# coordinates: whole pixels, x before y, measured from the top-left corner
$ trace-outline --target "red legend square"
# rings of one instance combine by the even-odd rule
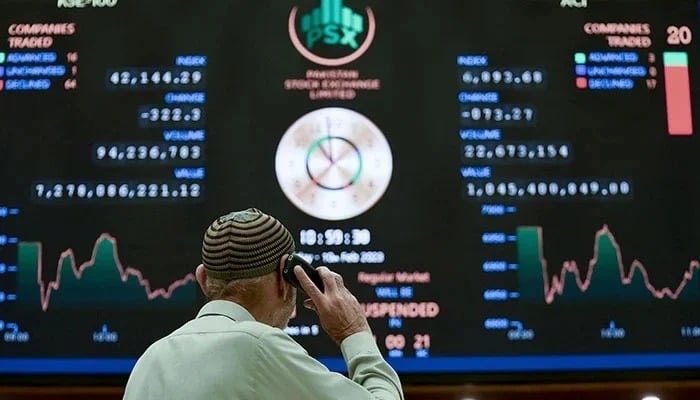
[[[587,88],[587,79],[583,77],[578,77],[576,80],[576,87],[580,89],[584,89]]]
[[[2,80],[0,80],[0,90],[1,92],[4,88],[4,81]]]

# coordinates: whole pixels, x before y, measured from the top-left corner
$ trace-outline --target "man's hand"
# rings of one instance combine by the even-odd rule
[[[319,316],[321,326],[334,342],[339,345],[344,339],[356,333],[364,331],[371,331],[363,311],[357,299],[344,285],[342,277],[325,267],[316,268],[325,286],[325,291],[321,293],[301,267],[295,265],[294,272],[309,298],[304,301],[304,306],[315,311]]]

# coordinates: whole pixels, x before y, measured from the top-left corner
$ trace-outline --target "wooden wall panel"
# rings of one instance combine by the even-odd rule
[[[700,400],[700,380],[689,382],[645,382],[576,384],[546,384],[471,386],[409,386],[405,388],[406,400],[560,400],[641,400],[644,395],[655,394],[663,400]],[[66,388],[44,387],[0,387],[0,400],[121,400],[122,388]]]

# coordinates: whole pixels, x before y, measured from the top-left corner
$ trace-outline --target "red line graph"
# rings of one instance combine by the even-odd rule
[[[700,261],[694,260],[690,261],[688,268],[683,274],[682,280],[675,289],[667,287],[661,288],[654,287],[650,281],[646,267],[639,260],[633,259],[629,270],[625,275],[620,246],[606,224],[601,229],[596,232],[594,243],[593,258],[589,261],[587,274],[583,280],[577,262],[573,260],[563,262],[561,272],[550,279],[547,265],[547,261],[544,256],[542,227],[537,227],[540,261],[543,275],[545,303],[550,304],[554,301],[556,295],[562,295],[565,287],[567,272],[574,275],[576,284],[581,292],[585,292],[589,289],[594,271],[597,265],[599,254],[599,240],[601,236],[608,235],[616,253],[616,257],[621,283],[625,285],[630,285],[637,270],[642,276],[646,288],[657,300],[666,297],[676,300],[689,281],[693,279],[695,272],[700,272]]]
[[[99,243],[104,240],[111,242],[113,249],[114,262],[117,267],[122,282],[126,282],[130,276],[136,277],[139,283],[139,285],[143,287],[148,300],[153,300],[159,297],[166,299],[170,298],[175,290],[195,280],[194,274],[191,273],[169,285],[167,289],[162,288],[152,289],[149,281],[144,278],[141,271],[132,267],[125,267],[119,258],[117,247],[117,240],[109,234],[103,233],[98,237],[93,248],[91,258],[78,266],[73,249],[68,249],[62,252],[59,258],[56,270],[56,279],[46,284],[43,279],[43,251],[41,242],[34,243],[38,246],[38,268],[37,281],[40,293],[42,310],[46,311],[48,308],[52,291],[58,290],[60,286],[62,264],[67,257],[70,261],[73,273],[77,279],[81,279],[83,272],[87,269],[95,265]]]

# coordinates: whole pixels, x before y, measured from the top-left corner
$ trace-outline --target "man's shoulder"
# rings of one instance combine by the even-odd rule
[[[182,336],[199,335],[228,337],[243,336],[257,339],[261,339],[269,335],[274,335],[278,329],[257,321],[233,321],[223,316],[213,316],[204,318],[197,318],[189,321],[162,339],[160,340],[166,340]]]
[[[254,321],[217,321],[218,318],[214,317],[204,322],[199,319],[195,319],[188,322],[168,335],[152,343],[141,356],[144,361],[179,356],[183,357],[205,353],[211,354],[213,352],[221,355],[226,354],[238,357],[258,357],[260,350],[278,346],[285,341],[286,333],[276,328]]]
[[[195,318],[187,322],[166,336],[153,343],[145,353],[145,357],[177,354],[183,356],[190,354],[199,354],[203,352],[214,353],[231,353],[237,356],[257,357],[262,353],[276,350],[297,352],[300,347],[285,331],[257,321],[252,316],[246,309],[239,305],[228,301],[211,301],[202,307]]]

